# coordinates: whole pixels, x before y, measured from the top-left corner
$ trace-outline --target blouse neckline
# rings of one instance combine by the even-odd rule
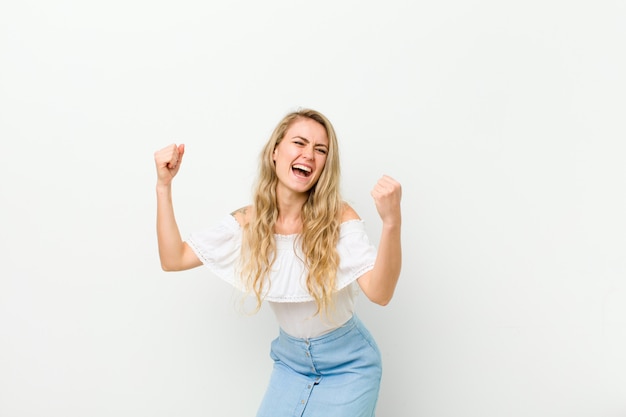
[[[293,240],[299,236],[300,236],[300,233],[286,234],[282,234],[274,233],[275,238],[279,240],[286,240],[288,241]],[[343,229],[350,224],[355,223],[361,223],[364,221],[361,219],[350,219],[345,221],[340,224],[340,229]],[[232,221],[238,230],[242,230],[241,226],[235,217],[231,215],[227,215]]]

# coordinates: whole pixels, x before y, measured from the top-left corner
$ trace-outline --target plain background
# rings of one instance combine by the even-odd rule
[[[360,297],[357,310],[376,338],[384,355],[385,371],[377,416],[387,417],[626,417],[626,125],[626,3],[619,1],[321,1],[279,0],[227,2],[120,0],[106,1],[3,1],[0,7],[0,276],[0,416],[7,417],[50,416],[78,417],[123,416],[254,416],[270,373],[269,344],[278,331],[270,310],[249,318],[237,311],[237,295],[205,268],[169,274],[159,269],[154,226],[155,206],[153,152],[171,143],[186,143],[187,153],[173,193],[181,234],[215,224],[221,217],[248,202],[261,147],[282,115],[298,107],[312,107],[325,113],[335,125],[341,142],[344,196],[363,217],[374,244],[379,238],[380,222],[368,192],[382,173],[396,177],[403,185],[403,271],[394,301],[383,309]]]

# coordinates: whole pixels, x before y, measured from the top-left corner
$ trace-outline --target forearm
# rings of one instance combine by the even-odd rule
[[[184,246],[178,226],[175,218],[172,200],[172,194],[171,185],[157,185],[156,191],[157,195],[157,234],[159,254],[162,268],[165,270],[176,270],[180,269],[180,262],[183,256]]]
[[[388,304],[393,296],[400,272],[402,263],[401,242],[401,201],[402,189],[400,183],[387,175],[383,175],[376,184],[371,193],[382,221],[383,227],[374,268],[359,279],[359,283],[369,299],[378,304],[383,305]]]
[[[384,225],[379,242],[377,255],[374,267],[370,273],[366,284],[368,289],[367,294],[368,298],[377,304],[384,305],[388,304],[392,299],[400,274],[402,263],[401,232],[400,223],[392,225]]]

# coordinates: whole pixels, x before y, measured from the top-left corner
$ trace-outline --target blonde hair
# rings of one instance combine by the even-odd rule
[[[253,192],[253,214],[249,222],[244,225],[241,257],[242,275],[247,282],[248,291],[255,294],[257,303],[256,312],[260,308],[266,286],[270,286],[269,275],[276,256],[276,246],[274,234],[274,227],[278,217],[278,208],[276,190],[278,180],[272,155],[276,147],[283,139],[286,132],[295,121],[303,119],[311,119],[321,124],[325,130],[330,143],[324,168],[317,182],[309,191],[308,197],[302,209],[302,230],[299,239],[308,273],[306,282],[307,288],[317,305],[317,314],[322,311],[327,312],[332,307],[336,284],[336,275],[339,263],[339,257],[336,248],[338,242],[342,210],[344,206],[340,191],[340,165],[337,139],[335,131],[329,120],[319,112],[309,109],[302,109],[288,114],[278,123],[261,153],[259,172]]]

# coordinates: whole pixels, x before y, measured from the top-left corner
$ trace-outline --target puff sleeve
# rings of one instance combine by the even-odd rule
[[[192,233],[187,240],[188,244],[203,263],[207,267],[217,276],[242,291],[246,290],[237,271],[241,245],[242,232],[239,224],[235,218],[231,215],[227,215],[213,227],[200,231]]]
[[[339,268],[337,274],[337,290],[340,290],[355,281],[365,273],[373,269],[377,254],[376,249],[369,239],[365,229],[365,223],[361,220],[350,220],[342,224],[339,242],[337,248],[340,259]]]

